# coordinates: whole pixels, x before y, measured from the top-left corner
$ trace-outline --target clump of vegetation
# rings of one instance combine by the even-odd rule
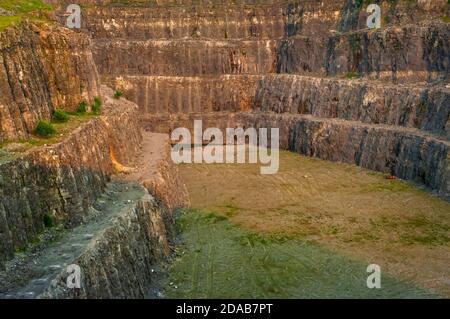
[[[50,228],[54,227],[55,224],[54,221],[53,217],[48,214],[45,214],[43,217],[43,221],[44,225],[46,228]]]
[[[357,72],[351,71],[353,72],[350,72],[346,73],[345,78],[348,79],[353,79],[361,77],[359,76],[361,75]]]
[[[53,114],[52,120],[55,122],[60,123],[65,123],[69,121],[69,114],[61,110],[55,110]]]
[[[88,106],[86,102],[84,101],[80,102],[79,104],[76,112],[79,114],[83,114],[87,112],[87,106]]]
[[[91,109],[93,114],[98,115],[101,113],[102,103],[101,99],[99,97],[95,97],[94,99],[94,103],[91,105]]]
[[[121,90],[116,90],[114,94],[114,98],[116,99],[120,99],[123,95],[123,92],[119,91]]]
[[[442,21],[445,23],[450,23],[450,17],[448,16],[444,16],[443,18],[442,16]]]
[[[48,137],[52,136],[56,134],[56,130],[52,124],[53,123],[51,123],[47,121],[39,121],[39,122],[35,130],[35,134],[42,137]]]
[[[0,8],[1,8],[12,14],[0,16],[0,32],[1,32],[8,27],[13,26],[18,24],[25,19],[43,19],[35,15],[30,14],[30,13],[42,11],[47,11],[52,9],[52,7],[40,0],[0,0]]]

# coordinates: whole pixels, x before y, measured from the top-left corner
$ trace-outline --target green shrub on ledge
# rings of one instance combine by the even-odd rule
[[[56,130],[50,122],[46,121],[39,121],[39,122],[35,130],[35,134],[42,137],[50,137],[56,134]]]
[[[94,103],[91,105],[91,109],[93,114],[98,115],[101,113],[102,103],[101,99],[99,97],[95,97],[94,99]]]
[[[55,122],[60,123],[65,123],[69,121],[69,117],[68,113],[65,112],[61,110],[55,110],[53,114],[52,120]]]
[[[76,112],[79,114],[83,114],[86,113],[87,109],[87,103],[84,101],[80,102],[79,104]]]
[[[119,90],[116,90],[114,94],[114,98],[116,99],[120,99],[120,96],[121,98],[123,94],[124,93]]]

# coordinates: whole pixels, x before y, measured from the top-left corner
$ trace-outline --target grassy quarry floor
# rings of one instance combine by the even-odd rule
[[[384,175],[346,164],[333,163],[305,157],[283,151],[280,155],[280,169],[277,175],[259,175],[260,164],[182,164],[179,168],[189,192],[192,209],[186,212],[177,220],[183,247],[169,268],[169,274],[163,283],[165,297],[180,298],[313,298],[317,297],[330,298],[450,297],[450,291],[450,239],[450,204],[404,181],[386,179]],[[366,285],[367,276],[366,267],[373,263],[381,266],[381,289],[368,289]]]

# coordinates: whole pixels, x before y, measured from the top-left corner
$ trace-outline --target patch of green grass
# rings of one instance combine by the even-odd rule
[[[101,113],[102,103],[100,97],[96,97],[94,98],[94,102],[91,106],[91,109],[93,114],[98,115]]]
[[[234,216],[239,210],[239,207],[237,207],[232,204],[227,204],[222,207],[219,208],[220,212],[224,214],[225,216],[230,217]]]
[[[51,123],[47,121],[39,121],[39,122],[35,130],[35,134],[41,137],[50,137],[56,134],[57,131]]]
[[[443,18],[442,16],[442,21],[445,23],[450,23],[450,17],[448,16],[444,16]]]
[[[53,217],[48,214],[45,214],[43,217],[43,223],[46,228],[51,228],[55,226],[55,223]]]
[[[123,95],[123,92],[119,91],[121,90],[117,90],[114,92],[114,96],[112,96],[116,99],[120,99]]]
[[[13,16],[0,16],[0,32],[8,27],[16,25],[20,23],[24,18],[30,18],[30,13],[38,11],[47,11],[52,9],[52,7],[40,0],[0,0],[0,7],[8,11],[12,12]],[[33,18],[38,18],[36,17],[31,17]]]
[[[61,110],[55,110],[52,117],[52,121],[56,122],[57,123],[65,123],[69,121],[69,114]]]
[[[177,219],[177,225],[182,225],[183,254],[179,255],[170,266],[168,276],[162,283],[165,295],[170,298],[397,298],[436,297],[408,283],[397,280],[384,273],[382,275],[382,289],[367,289],[366,282],[368,274],[366,270],[367,264],[349,258],[315,244],[292,237],[266,235],[245,230],[233,224],[225,218],[206,211],[190,210]]]
[[[345,78],[350,80],[353,79],[360,78],[360,74],[357,72],[352,72],[354,71],[350,72],[349,72],[345,74]]]
[[[20,246],[15,249],[15,252],[18,253],[24,253],[28,250],[27,249],[26,245],[22,245],[24,246]]]
[[[363,187],[362,190],[368,192],[379,191],[400,192],[412,191],[414,187],[406,182],[397,180],[387,180],[379,182],[369,184]]]
[[[77,109],[76,113],[81,115],[86,113],[87,112],[87,108],[88,104],[84,101],[83,101],[81,102],[80,102],[77,108]]]

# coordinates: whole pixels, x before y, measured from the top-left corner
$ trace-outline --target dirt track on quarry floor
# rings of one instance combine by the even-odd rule
[[[182,164],[179,168],[188,189],[194,212],[186,214],[188,221],[182,219],[181,224],[208,229],[214,226],[198,224],[196,215],[224,217],[241,231],[250,232],[257,236],[280,236],[305,243],[310,243],[351,260],[357,260],[366,266],[371,263],[380,265],[383,273],[401,281],[444,296],[450,296],[450,273],[448,269],[450,262],[450,204],[411,184],[398,180],[388,180],[384,175],[368,171],[355,166],[302,157],[294,153],[282,152],[280,156],[280,172],[275,175],[259,175],[259,164]],[[182,257],[174,266],[174,271],[183,272],[184,267],[190,269],[193,258],[188,251],[199,245],[203,238],[188,237],[193,228],[186,227],[187,257]],[[172,294],[179,297],[203,296],[193,293],[192,287],[184,294],[180,292]],[[319,294],[316,296],[364,296],[355,292],[355,294]],[[171,281],[183,281],[183,276],[174,275],[172,270]],[[274,297],[281,296],[290,297],[280,292],[267,294]],[[314,272],[303,273],[303,277],[314,276]],[[214,252],[217,259],[221,258],[221,250]],[[212,296],[231,296],[226,293],[212,294]],[[236,296],[253,297],[244,293]],[[285,267],[291,262],[286,259]]]

